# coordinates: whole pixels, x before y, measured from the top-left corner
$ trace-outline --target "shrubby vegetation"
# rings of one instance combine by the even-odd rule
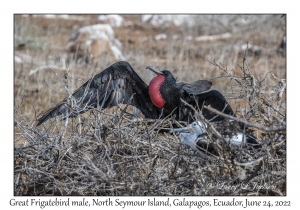
[[[87,63],[85,59],[70,57],[64,48],[71,33],[83,26],[97,23],[97,16],[88,15],[78,19],[48,19],[39,17],[15,15],[15,52],[23,58],[22,62],[15,62],[15,75],[14,94],[15,98],[14,131],[14,177],[15,195],[286,195],[286,60],[284,51],[277,49],[285,33],[285,18],[279,15],[251,16],[228,15],[224,16],[195,16],[198,25],[193,27],[172,25],[161,27],[141,23],[139,15],[123,17],[133,23],[115,29],[115,35],[122,44],[122,52],[126,59],[147,83],[154,77],[144,70],[147,65],[170,70],[178,80],[189,82],[199,79],[207,79],[213,81],[213,87],[224,94],[235,111],[238,118],[247,122],[247,129],[252,131],[262,145],[262,148],[239,148],[225,144],[215,125],[210,125],[209,129],[213,135],[208,139],[220,153],[219,158],[213,160],[205,158],[181,143],[177,136],[166,132],[175,124],[184,126],[184,122],[175,122],[171,119],[148,120],[141,115],[134,117],[131,113],[131,107],[123,105],[107,110],[92,110],[76,118],[63,122],[59,116],[36,128],[37,115],[58,103],[67,95],[65,86],[71,93],[93,75],[115,62],[114,57],[102,55],[97,63]],[[196,37],[216,35],[230,33],[230,37],[196,42]],[[168,38],[156,41],[153,37],[163,32]],[[201,118],[201,109],[194,117]],[[178,35],[179,39],[174,39],[172,35]],[[192,39],[185,38],[192,35]]]

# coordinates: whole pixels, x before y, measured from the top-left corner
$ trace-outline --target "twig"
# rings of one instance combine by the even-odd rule
[[[257,159],[249,162],[243,163],[235,162],[236,165],[241,166],[247,166],[252,165],[261,161],[265,158],[263,157],[261,157]]]
[[[285,126],[271,127],[265,127],[265,126],[254,123],[251,123],[241,119],[239,119],[230,115],[225,114],[209,106],[203,106],[204,108],[208,110],[225,118],[233,120],[244,124],[250,127],[254,127],[260,130],[267,132],[272,132],[286,130],[286,128]]]

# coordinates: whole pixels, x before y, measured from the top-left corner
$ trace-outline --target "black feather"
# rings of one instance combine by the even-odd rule
[[[72,95],[77,102],[77,106],[84,107],[88,102],[88,106],[97,107],[97,104],[101,105],[103,104],[102,109],[113,107],[119,103],[127,104],[129,100],[131,105],[137,107],[146,117],[156,119],[159,115],[159,111],[156,107],[152,107],[152,103],[148,93],[148,85],[138,76],[129,63],[122,61],[112,65],[93,77],[76,90]],[[44,115],[37,120],[37,125],[39,125],[51,118],[61,115],[66,115],[68,109],[67,102],[67,98],[60,103],[55,107],[42,114]],[[77,113],[73,113],[68,117],[75,117]],[[86,96],[82,99],[85,92],[87,92]],[[132,94],[134,96],[131,101],[130,101]]]
[[[64,115],[68,117],[74,117],[83,112],[94,107],[109,108],[120,103],[133,105],[141,111],[146,118],[156,119],[160,116],[161,112],[160,108],[155,107],[150,98],[148,91],[148,85],[138,76],[129,63],[121,61],[112,65],[90,79],[79,88],[72,94],[76,107],[81,111],[75,112],[68,104],[67,98],[53,108],[44,113],[42,117],[38,119],[37,125],[41,124],[49,119],[60,115]],[[222,94],[215,90],[207,91],[211,88],[212,83],[206,80],[199,80],[189,84],[181,82],[177,83],[170,71],[164,70],[160,73],[164,75],[165,79],[161,85],[159,90],[165,103],[163,109],[162,118],[171,113],[175,115],[175,119],[191,122],[190,116],[193,115],[193,110],[183,104],[180,100],[181,98],[196,108],[199,107],[202,111],[202,113],[206,119],[214,121],[224,120],[224,118],[202,108],[204,105],[208,105],[218,110],[230,115],[234,115],[233,111]],[[83,107],[87,108],[82,111]]]

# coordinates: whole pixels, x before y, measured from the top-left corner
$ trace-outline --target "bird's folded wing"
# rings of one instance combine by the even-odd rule
[[[198,80],[189,84],[184,82],[176,83],[176,86],[181,89],[187,92],[188,94],[193,95],[197,95],[210,89],[212,85],[212,82],[205,80]]]

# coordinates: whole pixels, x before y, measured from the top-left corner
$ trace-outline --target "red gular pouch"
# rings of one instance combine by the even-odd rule
[[[165,80],[165,77],[162,75],[158,74],[157,76],[150,81],[149,86],[148,93],[149,91],[150,98],[153,104],[158,108],[162,108],[165,104],[165,102],[161,94],[160,89],[161,86]]]

